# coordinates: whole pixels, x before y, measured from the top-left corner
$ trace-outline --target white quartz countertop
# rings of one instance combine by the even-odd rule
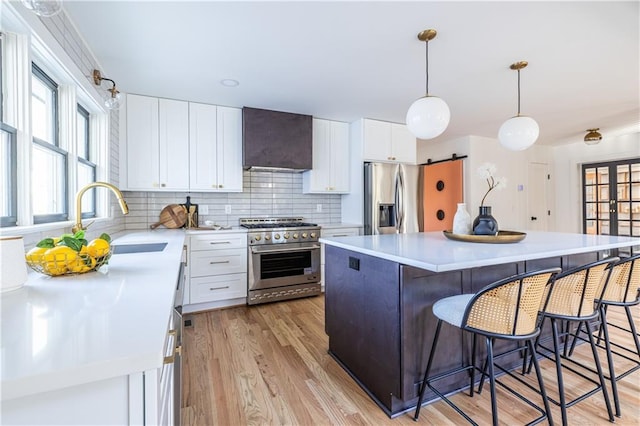
[[[318,241],[322,243],[435,272],[449,271],[535,259],[582,253],[636,245],[640,245],[640,238],[612,236],[530,231],[522,242],[510,244],[496,244],[461,242],[447,239],[441,232],[434,232],[323,238]]]
[[[72,276],[50,277],[32,272],[23,288],[1,294],[1,362],[1,399],[6,400],[57,389],[130,374],[162,366],[168,322],[171,315],[185,237],[184,230],[157,230],[127,233],[115,239],[112,244],[167,242],[166,248],[162,252],[122,254],[113,254],[108,265],[95,272]]]

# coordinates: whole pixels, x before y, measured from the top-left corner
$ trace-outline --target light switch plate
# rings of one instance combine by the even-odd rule
[[[231,205],[225,205],[225,214],[230,214],[232,213],[231,209]]]
[[[199,208],[199,214],[203,215],[207,215],[209,212],[208,205],[200,205]]]
[[[322,204],[317,204],[316,209],[316,210],[318,213],[322,212]]]

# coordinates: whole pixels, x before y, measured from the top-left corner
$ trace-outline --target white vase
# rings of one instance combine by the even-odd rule
[[[471,217],[469,213],[466,209],[466,203],[457,203],[457,210],[453,220],[453,227],[452,232],[455,234],[471,234],[472,227],[471,226]]]

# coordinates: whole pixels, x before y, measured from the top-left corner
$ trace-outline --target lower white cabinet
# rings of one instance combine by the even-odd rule
[[[247,238],[246,233],[209,233],[190,236],[188,247],[188,268],[189,272],[188,281],[188,304],[198,304],[214,302],[222,302],[234,299],[246,299],[247,293]],[[207,308],[220,306],[207,306]]]
[[[323,226],[321,229],[321,237],[337,237],[356,236],[360,235],[360,227],[350,227],[338,226],[340,227]],[[324,289],[325,265],[325,245],[321,243],[321,284]]]

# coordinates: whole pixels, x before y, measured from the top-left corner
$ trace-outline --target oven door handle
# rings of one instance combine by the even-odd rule
[[[257,254],[268,254],[285,252],[308,251],[320,249],[320,245],[309,246],[292,248],[283,248],[267,249],[255,247],[255,246],[250,248],[252,253]]]

